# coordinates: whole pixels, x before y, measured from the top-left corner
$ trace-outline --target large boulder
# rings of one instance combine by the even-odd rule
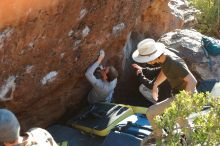
[[[160,37],[163,34],[167,32],[172,31],[179,28],[188,28],[192,27],[196,24],[196,20],[194,16],[194,14],[198,12],[195,8],[189,7],[187,1],[185,0],[150,0],[151,3],[147,9],[145,9],[139,18],[136,23],[137,23],[138,27],[142,33],[143,32],[147,36],[156,39]]]
[[[220,80],[220,55],[214,56],[210,55],[207,57],[206,55],[201,41],[202,37],[206,37],[205,36],[195,30],[191,29],[192,30],[186,29],[182,29],[184,30],[175,30],[175,31],[164,34],[159,40],[161,42],[165,44],[168,48],[173,48],[174,50],[173,51],[175,52],[185,60],[190,68],[195,74],[197,77],[203,80],[214,79]]]
[[[114,64],[121,74],[123,69],[121,63],[124,57],[129,50],[124,51],[123,48],[131,31],[137,30],[142,34],[146,36],[151,36],[158,39],[162,34],[177,28],[181,28],[193,21],[188,14],[194,11],[190,11],[185,0],[137,0],[133,1],[123,0],[94,0],[90,1],[76,0],[15,0],[11,1],[5,0],[1,0],[0,3],[0,50],[1,62],[0,66],[1,70],[0,77],[0,107],[5,107],[15,112],[21,122],[22,128],[25,129],[35,126],[45,127],[58,119],[67,111],[77,111],[86,99],[87,93],[91,87],[84,77],[84,73],[86,69],[97,57],[100,48],[104,48],[107,56],[104,62]]]

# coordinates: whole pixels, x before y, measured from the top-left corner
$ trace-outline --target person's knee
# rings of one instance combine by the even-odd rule
[[[146,115],[147,118],[149,119],[153,119],[154,117],[154,116],[151,111],[152,110],[147,110]]]

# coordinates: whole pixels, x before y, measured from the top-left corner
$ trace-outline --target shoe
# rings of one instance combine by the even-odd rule
[[[146,99],[155,104],[157,102],[153,99],[152,92],[149,88],[148,88],[142,84],[139,86],[139,90],[140,92]]]

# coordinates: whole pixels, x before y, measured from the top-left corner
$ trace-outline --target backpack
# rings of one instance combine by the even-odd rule
[[[204,48],[204,50],[205,48],[208,53],[209,54],[215,56],[219,55],[220,53],[220,41],[219,43],[216,39],[209,37],[202,37],[202,38],[201,40]]]

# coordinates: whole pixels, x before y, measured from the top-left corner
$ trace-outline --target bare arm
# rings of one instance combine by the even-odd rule
[[[197,82],[196,78],[191,74],[193,73],[189,73],[183,80],[186,82],[186,86],[185,90],[192,93],[195,92],[196,92],[196,86]]]
[[[158,86],[157,87],[164,82],[167,78],[164,74],[163,71],[161,71],[156,80],[154,83],[154,86]]]
[[[159,91],[158,86],[166,80],[168,78],[164,75],[163,71],[161,71],[158,76],[155,82],[154,83],[152,91],[152,97],[155,98],[153,99],[157,101],[158,99],[158,95]]]
[[[105,52],[102,50],[100,50],[100,54],[97,60],[94,64],[89,67],[88,68],[85,74],[86,77],[90,83],[94,85],[98,83],[96,82],[100,82],[98,80],[94,75],[95,70],[100,64],[104,58],[105,56]]]
[[[104,50],[100,50],[100,54],[97,60],[100,64],[101,63],[105,56],[105,54]]]

